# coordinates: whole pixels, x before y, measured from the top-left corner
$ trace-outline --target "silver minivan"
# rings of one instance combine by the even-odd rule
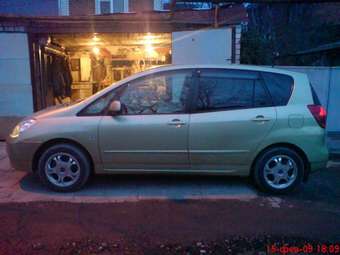
[[[201,65],[179,66],[171,65],[145,71],[118,82],[81,102],[70,105],[56,107],[38,112],[18,124],[14,129],[7,141],[8,154],[15,169],[35,172],[44,184],[56,191],[69,191],[81,188],[93,173],[117,174],[122,173],[159,173],[174,174],[179,173],[251,176],[259,188],[271,192],[282,193],[290,191],[297,187],[313,170],[325,167],[328,159],[328,153],[325,142],[326,111],[320,104],[305,74],[263,67],[234,65],[223,66]]]

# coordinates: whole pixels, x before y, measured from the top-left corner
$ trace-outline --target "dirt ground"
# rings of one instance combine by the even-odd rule
[[[151,201],[93,204],[58,202],[39,202],[4,204],[0,205],[0,254],[167,254],[198,254],[202,253],[215,254],[233,254],[252,251],[266,252],[266,245],[277,243],[282,245],[287,242],[291,246],[297,243],[301,246],[305,243],[323,244],[327,243],[334,244],[340,241],[340,223],[339,218],[340,212],[337,207],[332,207],[325,210],[322,204],[314,205],[312,209],[307,203],[281,201],[280,205],[274,207],[268,200],[260,198],[250,202],[234,200],[222,201]]]

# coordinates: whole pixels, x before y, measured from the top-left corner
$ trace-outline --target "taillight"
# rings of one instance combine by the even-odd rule
[[[313,116],[317,122],[320,126],[320,127],[324,128],[326,127],[326,123],[327,113],[326,109],[320,105],[308,105],[308,107]]]

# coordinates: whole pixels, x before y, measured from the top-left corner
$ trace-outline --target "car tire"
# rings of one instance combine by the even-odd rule
[[[88,180],[91,172],[91,165],[90,160],[84,151],[76,146],[69,144],[56,144],[45,150],[40,157],[38,163],[38,175],[40,180],[45,186],[54,191],[65,192],[75,191],[82,188]]]
[[[254,179],[255,183],[260,190],[270,193],[279,194],[286,194],[291,192],[295,190],[299,187],[303,180],[305,168],[304,162],[302,158],[296,151],[289,148],[283,147],[274,147],[276,148],[271,148],[261,153],[256,160],[254,165],[253,174]]]

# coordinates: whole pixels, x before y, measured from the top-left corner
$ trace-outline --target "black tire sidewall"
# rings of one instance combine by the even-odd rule
[[[58,144],[50,147],[46,150],[42,154],[38,162],[38,176],[42,183],[50,189],[55,191],[62,192],[66,192],[79,190],[87,181],[89,177],[91,170],[90,162],[88,158],[84,152],[80,149],[73,145],[65,144]],[[80,176],[78,180],[73,184],[67,187],[59,187],[50,182],[47,177],[45,171],[45,166],[46,162],[50,156],[59,152],[68,153],[77,159],[79,163],[80,167]]]
[[[254,168],[254,178],[257,185],[262,191],[268,192],[276,194],[285,194],[296,190],[298,186],[302,183],[304,174],[304,162],[300,155],[293,150],[288,148],[280,147],[272,148],[264,152],[260,155],[256,161]],[[272,187],[265,181],[264,174],[264,168],[266,163],[275,155],[284,155],[288,156],[296,162],[297,168],[297,177],[295,181],[291,185],[286,188],[282,189],[276,189]]]

